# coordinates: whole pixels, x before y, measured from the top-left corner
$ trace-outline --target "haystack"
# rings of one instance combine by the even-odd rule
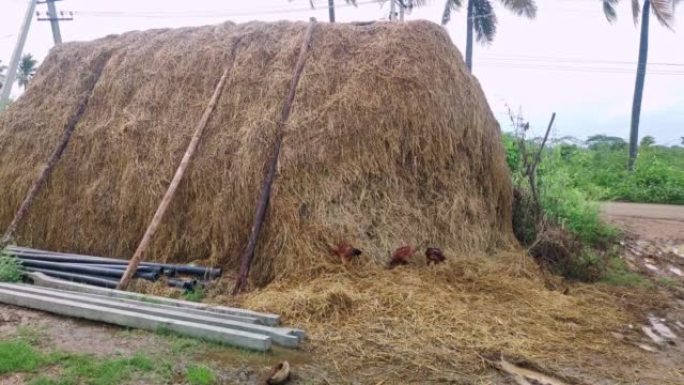
[[[306,23],[252,23],[132,32],[88,42],[65,44],[51,50],[26,93],[0,117],[0,226],[6,227],[34,178],[57,143],[64,126],[86,88],[83,81],[102,57],[109,57],[65,154],[18,232],[18,244],[46,249],[130,258],[169,183],[198,121],[230,56],[232,45],[237,44],[234,67],[186,176],[145,259],[152,260],[207,263],[233,269],[246,244],[265,164],[274,140],[275,122],[285,98]],[[405,23],[319,24],[316,28],[286,133],[264,231],[258,245],[251,277],[258,286],[279,278],[307,278],[338,269],[339,262],[328,256],[327,247],[344,239],[364,251],[365,262],[383,264],[390,249],[406,244],[439,246],[451,254],[485,253],[511,246],[511,186],[499,137],[499,127],[475,78],[471,76],[445,31],[433,23],[421,21]]]

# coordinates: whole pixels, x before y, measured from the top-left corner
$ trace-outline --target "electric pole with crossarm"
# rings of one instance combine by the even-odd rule
[[[41,17],[41,13],[37,11],[38,21],[50,21],[52,33],[53,35],[54,45],[58,45],[62,43],[61,31],[60,30],[59,21],[68,21],[73,20],[73,12],[62,12],[58,13],[54,2],[61,0],[43,0],[38,2],[38,4],[47,4],[48,11],[45,17]]]

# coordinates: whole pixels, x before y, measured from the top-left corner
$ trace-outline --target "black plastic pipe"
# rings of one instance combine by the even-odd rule
[[[113,270],[126,270],[126,264],[100,264],[78,263],[59,263],[67,266],[80,267],[84,267],[103,268]],[[152,273],[160,275],[164,274],[164,270],[162,267],[154,266],[140,266],[137,270],[138,272],[147,273]],[[38,260],[26,260],[29,261],[40,261]],[[20,262],[23,259],[19,258]]]
[[[39,272],[51,277],[56,278],[63,279],[75,282],[83,283],[91,285],[96,286],[114,289],[118,285],[118,280],[113,280],[105,278],[70,273],[51,270],[35,268],[26,268],[25,271],[35,272]]]
[[[180,288],[189,291],[194,290],[195,282],[194,280],[174,279],[168,279],[166,284],[170,287]]]
[[[115,269],[92,267],[81,265],[76,265],[61,263],[50,262],[34,260],[21,260],[21,264],[26,267],[43,269],[78,274],[94,276],[108,277],[120,279],[124,271]],[[159,274],[155,272],[142,272],[138,271],[135,275],[136,278],[140,278],[152,281],[158,280]]]
[[[13,246],[9,246],[4,250],[8,254],[16,256],[22,259],[41,260],[53,262],[76,263],[81,264],[85,263],[102,264],[128,265],[128,261],[120,259],[64,253],[52,252]],[[148,262],[142,262],[141,266],[152,266],[170,269],[174,269],[176,273],[208,278],[215,279],[222,275],[222,269],[218,268],[201,267],[188,265],[168,264]]]

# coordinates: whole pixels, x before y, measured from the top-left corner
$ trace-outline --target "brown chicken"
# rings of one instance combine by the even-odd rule
[[[358,249],[353,247],[348,243],[343,241],[338,244],[336,248],[330,248],[330,253],[340,258],[343,264],[349,263],[353,258],[358,256],[362,254],[362,251]]]
[[[443,263],[446,259],[446,258],[441,249],[433,247],[428,247],[426,250],[425,254],[427,262],[427,265],[434,264]]]
[[[399,248],[394,251],[391,256],[388,266],[391,269],[395,267],[400,265],[404,265],[408,264],[409,258],[415,254],[415,250],[412,246],[408,245]]]

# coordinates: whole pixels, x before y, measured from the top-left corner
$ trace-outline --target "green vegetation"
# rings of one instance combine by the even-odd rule
[[[657,146],[655,138],[646,136],[642,140],[634,172],[627,171],[628,151],[626,142],[621,138],[598,135],[588,138],[584,145],[572,144],[555,145],[543,150],[532,176],[530,171],[542,141],[525,139],[528,126],[520,117],[512,116],[511,120],[517,134],[503,134],[503,141],[507,160],[516,189],[513,219],[517,237],[522,244],[530,247],[530,252],[539,262],[550,270],[567,278],[588,281],[600,280],[615,285],[645,286],[647,281],[639,275],[630,272],[616,256],[618,252],[614,245],[619,232],[599,220],[599,200],[622,200],[638,202],[684,203],[684,148]]]
[[[187,368],[186,375],[186,379],[189,384],[194,385],[211,385],[216,383],[216,377],[213,371],[209,368],[205,366],[191,366]]]
[[[202,288],[198,287],[194,289],[186,291],[183,295],[186,300],[189,301],[196,302],[200,302],[204,299],[205,295],[204,291]]]
[[[132,382],[156,384],[171,383],[174,377],[173,364],[165,357],[161,359],[137,353],[131,356],[114,356],[106,357],[50,351],[45,351],[38,346],[37,330],[29,329],[19,331],[18,336],[6,341],[0,341],[0,375],[15,373],[26,373],[25,380],[28,385],[115,385]],[[207,367],[193,365],[186,368],[186,379],[189,384],[203,385],[216,383],[216,377],[213,371]],[[173,352],[173,357],[183,357],[193,351],[185,351],[189,347],[183,347],[183,352]]]
[[[134,375],[141,374],[166,378],[171,378],[171,370],[169,365],[155,363],[148,357],[138,354],[131,357],[98,358],[91,356],[61,353],[44,353],[35,347],[33,343],[23,338],[19,338],[0,342],[0,374],[20,372],[37,373],[41,368],[58,365],[59,376],[52,377],[45,375],[41,375],[31,380],[29,385],[117,385],[132,379]]]
[[[591,200],[615,200],[636,202],[684,204],[684,147],[674,146],[670,147],[654,145],[654,138],[646,136],[642,140],[634,171],[630,172],[625,169],[628,160],[627,143],[620,138],[599,135],[590,137],[587,141],[588,146],[566,145],[556,146],[552,151],[558,160],[553,167],[559,172],[567,174],[571,181],[570,186],[581,191]]]
[[[615,257],[610,260],[605,273],[600,281],[617,286],[634,286],[649,287],[653,284],[643,276],[628,270],[624,262],[619,257]]]
[[[0,341],[0,375],[13,372],[22,372],[33,371],[49,362],[47,358],[32,347],[28,342],[21,340],[12,340],[10,341]]]
[[[29,385],[75,385],[79,384],[96,385],[117,385],[132,379],[134,375],[148,372],[153,373],[156,371],[156,367],[150,359],[139,354],[129,358],[120,358],[98,359],[88,356],[65,355],[58,361],[62,369],[58,379],[54,379],[46,376],[41,376],[31,381]]]
[[[23,276],[20,261],[14,257],[2,254],[0,256],[0,282],[20,282]]]

